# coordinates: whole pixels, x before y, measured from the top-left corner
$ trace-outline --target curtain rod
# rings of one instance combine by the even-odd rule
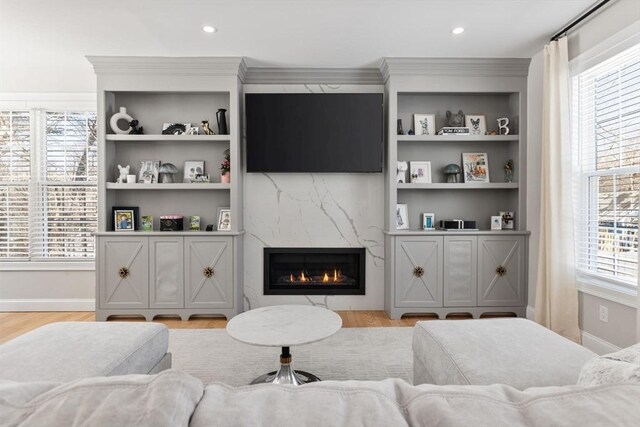
[[[609,0],[602,0],[596,5],[576,19],[554,35],[549,41],[556,41],[574,27],[593,14],[599,9],[611,1]]]

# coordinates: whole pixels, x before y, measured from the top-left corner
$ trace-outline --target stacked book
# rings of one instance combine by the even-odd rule
[[[470,128],[468,127],[443,127],[438,131],[438,135],[470,135]]]

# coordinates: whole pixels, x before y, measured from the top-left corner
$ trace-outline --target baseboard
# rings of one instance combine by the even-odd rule
[[[9,312],[49,311],[95,311],[95,300],[91,298],[87,299],[0,299],[0,311]]]
[[[615,352],[620,350],[620,348],[596,336],[581,330],[582,345],[592,351],[600,355],[611,353]]]
[[[532,306],[527,306],[526,309],[526,318],[530,320],[534,320],[535,314],[535,308]]]

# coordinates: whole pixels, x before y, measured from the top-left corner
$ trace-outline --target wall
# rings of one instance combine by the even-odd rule
[[[383,217],[384,178],[382,173],[362,174],[303,174],[245,173],[244,180],[245,231],[244,244],[244,275],[245,309],[287,303],[322,305],[332,309],[383,309],[384,274]],[[364,247],[366,251],[366,296],[263,296],[263,247]],[[383,93],[384,86],[371,85],[252,85],[244,85],[244,93],[269,92],[273,93],[290,92],[370,92]]]
[[[528,92],[529,96],[528,121],[528,181],[529,209],[527,229],[531,230],[529,285],[529,300],[528,315],[532,315],[535,302],[535,287],[537,276],[539,228],[539,204],[535,202],[540,196],[540,149],[542,118],[542,100],[543,56],[541,51],[533,57],[530,66]],[[601,352],[634,344],[638,339],[637,325],[640,321],[637,317],[637,309],[625,304],[621,304],[598,296],[579,292],[579,307],[580,311],[579,324],[583,332],[584,343],[596,351]],[[638,21],[640,17],[640,3],[636,0],[617,0],[590,20],[573,30],[569,36],[569,60],[573,59],[619,31]],[[609,313],[609,323],[599,321],[599,305],[607,306]]]

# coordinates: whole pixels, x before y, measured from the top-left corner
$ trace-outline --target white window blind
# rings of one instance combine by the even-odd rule
[[[29,111],[0,111],[0,154],[2,162],[0,166],[0,260],[41,260],[86,259],[94,258],[94,237],[90,234],[97,229],[97,160],[96,115],[92,112],[48,111],[36,109]]]
[[[638,227],[640,196],[640,45],[636,45],[573,77],[573,137],[577,163],[576,204],[577,267],[580,273],[631,286],[637,285],[638,265]]]

